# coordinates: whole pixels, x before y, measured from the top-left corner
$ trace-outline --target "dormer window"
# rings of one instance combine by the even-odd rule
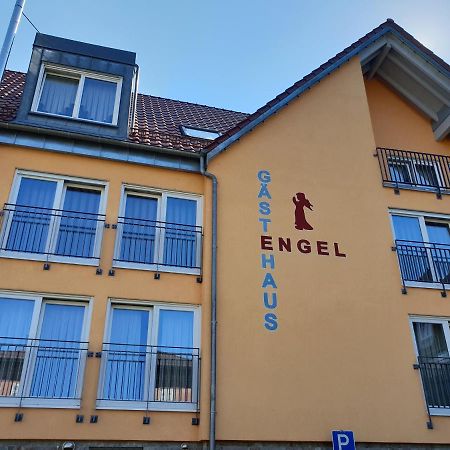
[[[221,133],[218,132],[213,130],[209,130],[190,127],[182,125],[181,129],[184,135],[192,137],[210,140],[213,140],[220,136]]]
[[[122,78],[53,65],[43,65],[40,74],[32,106],[33,112],[68,118],[85,120],[98,123],[116,125],[118,116]]]

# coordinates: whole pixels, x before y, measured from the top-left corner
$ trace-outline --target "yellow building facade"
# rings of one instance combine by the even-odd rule
[[[389,20],[251,115],[137,95],[134,90],[134,61],[131,55],[111,50],[109,66],[101,65],[106,49],[38,34],[26,80],[11,72],[3,80],[4,117],[0,125],[1,202],[3,207],[0,253],[0,425],[0,447],[11,448],[216,448],[332,448],[331,430],[353,430],[357,448],[447,448],[450,444],[450,310],[447,291],[450,287],[450,146],[449,135],[450,67]],[[22,89],[15,101],[12,89],[22,80]]]

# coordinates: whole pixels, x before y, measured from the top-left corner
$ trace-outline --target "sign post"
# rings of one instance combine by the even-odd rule
[[[353,432],[351,431],[344,431],[332,431],[332,436],[333,450],[356,450]]]

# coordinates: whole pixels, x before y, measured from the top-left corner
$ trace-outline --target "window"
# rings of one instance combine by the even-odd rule
[[[13,405],[21,403],[25,406],[62,406],[75,407],[79,406],[82,379],[87,349],[87,318],[88,302],[56,299],[23,294],[9,295],[0,294],[0,405]]]
[[[449,321],[447,319],[415,317],[411,319],[411,323],[416,353],[426,401],[431,414],[435,414],[450,415],[450,358],[449,354],[450,334]]]
[[[438,167],[436,162],[424,160],[417,160],[405,158],[394,158],[392,157],[388,159],[388,164],[391,181],[400,184],[416,185],[422,187],[426,187],[435,188],[442,185]]]
[[[120,304],[112,304],[109,313],[109,325],[102,353],[102,376],[98,398],[98,407],[116,407],[122,409],[176,408],[192,410],[197,408],[198,398],[199,362],[199,339],[198,335],[199,309],[191,307],[172,307],[159,305],[147,306]]]
[[[184,135],[188,136],[193,137],[210,140],[214,140],[215,139],[221,135],[222,134],[218,132],[213,130],[208,130],[196,128],[181,125],[181,129]]]
[[[200,274],[201,261],[202,228],[200,224],[202,219],[201,206],[201,197],[187,194],[151,191],[125,187],[122,200],[121,215],[118,220],[117,239],[115,257],[115,266],[122,267],[147,268],[151,270],[173,271]]]
[[[96,264],[99,258],[101,238],[104,224],[104,198],[105,184],[78,179],[64,178],[48,175],[23,172],[17,172],[9,203],[5,204],[2,230],[0,236],[0,255],[3,256],[52,261],[71,261],[79,263]]]
[[[396,248],[403,280],[414,283],[438,283],[442,285],[450,284],[450,221],[443,216],[433,216],[422,214],[397,211],[391,215],[396,242]]]
[[[120,100],[121,82],[120,78],[51,65],[43,65],[41,71],[31,111],[76,119],[80,119],[107,124],[116,125]]]

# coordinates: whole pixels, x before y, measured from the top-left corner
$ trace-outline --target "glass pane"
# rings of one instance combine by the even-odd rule
[[[438,186],[438,180],[435,169],[434,165],[430,164],[421,164],[417,163],[414,164],[416,175],[417,180],[417,184],[424,186]]]
[[[7,396],[14,396],[18,395],[20,386],[20,381],[24,364],[26,345],[29,334],[34,306],[33,300],[23,300],[0,298],[0,397]]]
[[[409,173],[408,166],[406,163],[396,162],[389,162],[388,165],[389,165],[389,169],[391,180],[395,182],[402,183],[410,183],[411,181],[410,175]]]
[[[94,79],[86,77],[85,79],[79,114],[80,118],[98,121],[100,122],[111,123],[113,122],[113,116],[116,92],[117,88],[117,83],[103,80]]]
[[[146,369],[147,341],[149,322],[149,311],[117,308],[113,308],[110,338],[110,342],[105,352],[106,363],[103,393],[103,398],[107,400],[144,400],[144,393],[145,385],[149,380],[144,378],[150,374]]]
[[[427,222],[426,226],[430,242],[434,244],[431,248],[431,253],[438,282],[449,284],[450,282],[450,230],[448,225],[443,223],[431,223]]]
[[[164,240],[164,265],[190,268],[196,268],[199,264],[197,260],[197,250],[200,238],[201,238],[199,229],[197,229],[196,224],[197,202],[194,200],[168,197],[167,202],[165,239]]]
[[[30,392],[30,397],[51,398],[77,398],[77,385],[80,374],[80,366],[82,362],[82,346],[80,341],[85,310],[85,306],[54,304],[45,304],[39,340],[33,350],[34,362],[34,369]]]
[[[156,371],[155,390],[154,396],[156,401],[187,402],[193,401],[192,390],[193,369],[198,359],[198,354],[193,348],[193,334],[194,312],[188,311],[160,310],[159,316],[158,347]]]
[[[430,260],[426,249],[423,243],[423,239],[419,223],[418,217],[412,217],[393,215],[392,217],[395,233],[397,253],[402,274],[404,280],[408,281],[427,282],[432,282],[433,278],[430,266]]]
[[[126,198],[125,217],[120,220],[122,228],[122,234],[119,261],[123,261],[150,264],[154,262],[155,252],[155,242],[158,199],[154,198],[136,196],[128,194]]]
[[[450,384],[450,363],[449,354],[444,333],[443,325],[434,323],[424,323],[414,322],[413,327],[418,350],[418,359],[420,366],[420,372],[427,402],[430,407],[450,407],[450,392],[448,388]]]
[[[15,207],[12,207],[7,213],[11,218],[10,226],[7,235],[6,250],[36,253],[44,253],[49,231],[50,222],[52,217],[52,211],[57,183],[53,181],[35,179],[23,177],[21,181]],[[8,223],[7,219],[4,223]]]
[[[72,116],[79,80],[55,75],[47,74],[44,83],[41,96],[38,107],[38,111],[67,116]]]
[[[64,200],[63,210],[61,214],[57,244],[55,253],[59,255],[79,257],[92,257],[94,253],[94,247],[99,217],[98,215],[101,193],[99,190],[90,190],[74,187],[67,187]]]

